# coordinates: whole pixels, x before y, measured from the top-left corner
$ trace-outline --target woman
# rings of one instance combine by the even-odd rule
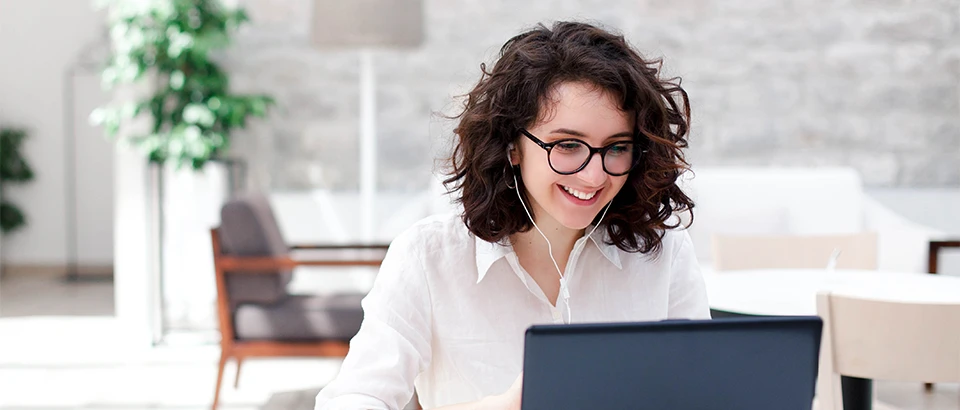
[[[690,211],[694,203],[676,186],[679,175],[688,167],[682,156],[690,121],[687,95],[675,81],[659,79],[659,61],[646,61],[620,37],[588,24],[561,22],[550,28],[539,26],[506,42],[492,71],[481,65],[482,79],[468,95],[455,132],[457,139],[447,183],[458,193],[464,214],[432,217],[418,223],[393,241],[373,288],[363,303],[366,317],[337,378],[317,396],[317,409],[402,409],[416,388],[423,408],[468,409],[519,409],[524,331],[532,324],[552,323],[631,321],[710,317],[704,287],[688,234],[677,229],[677,213]]]

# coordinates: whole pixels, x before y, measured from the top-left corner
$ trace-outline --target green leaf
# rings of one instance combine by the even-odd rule
[[[250,116],[264,117],[273,101],[269,96],[234,94],[229,89],[229,76],[210,56],[210,52],[227,47],[235,30],[249,19],[244,9],[227,7],[217,0],[104,0],[109,6],[108,20],[113,44],[112,55],[101,73],[104,86],[126,83],[138,84],[148,80],[162,83],[148,85],[155,89],[149,97],[136,103],[117,107],[106,106],[91,113],[91,122],[103,126],[107,135],[116,135],[123,124],[141,115],[149,118],[150,134],[131,136],[118,141],[136,147],[152,162],[174,161],[178,166],[185,165],[200,167],[211,158],[229,147],[232,130],[243,127]]]
[[[179,70],[174,70],[170,75],[170,87],[175,90],[180,90],[183,88],[185,80],[186,79],[183,71]]]
[[[26,160],[22,155],[21,148],[22,144],[27,137],[26,131],[21,129],[0,128],[0,181],[7,182],[21,183],[30,181],[35,177],[32,169]]]
[[[4,234],[15,231],[26,224],[26,218],[22,212],[16,206],[9,202],[5,201],[0,201],[0,232],[1,230]]]

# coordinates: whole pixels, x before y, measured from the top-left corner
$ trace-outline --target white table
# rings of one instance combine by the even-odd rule
[[[960,277],[914,273],[850,270],[812,270],[769,269],[765,270],[712,272],[704,274],[710,306],[719,315],[723,313],[738,315],[816,315],[816,298],[818,292],[823,291],[878,300],[923,303],[960,303]],[[843,400],[845,408],[872,409],[872,380],[843,376],[842,381]]]
[[[960,277],[928,274],[853,270],[837,270],[830,272],[823,270],[766,269],[761,270],[712,272],[704,274],[710,306],[714,310],[737,314],[752,315],[816,315],[816,296],[819,291],[826,290],[841,294],[880,300],[925,303],[960,303]]]

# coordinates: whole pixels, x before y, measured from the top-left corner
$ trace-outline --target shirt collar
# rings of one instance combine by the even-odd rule
[[[512,246],[506,243],[496,243],[488,242],[482,239],[475,237],[476,245],[476,263],[478,275],[477,284],[483,279],[490,268],[494,263],[500,259],[505,257],[513,252]]]
[[[611,242],[607,229],[597,229],[598,232],[593,233],[590,237],[590,239],[598,248],[603,255],[613,264],[619,269],[622,269],[619,248],[615,245],[608,243]]]
[[[494,263],[503,258],[514,253],[512,246],[506,240],[496,243],[492,243],[475,237],[476,247],[476,265],[478,274],[477,283],[480,283]],[[599,229],[590,236],[589,240],[596,245],[603,256],[620,270],[622,266],[618,247],[607,243],[609,238],[606,229]],[[587,228],[592,231],[592,226]]]

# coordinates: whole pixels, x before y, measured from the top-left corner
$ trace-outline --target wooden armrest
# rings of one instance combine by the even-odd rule
[[[948,240],[942,241],[934,240],[930,242],[930,247],[933,248],[935,247],[939,249],[939,248],[960,247],[960,240]]]
[[[930,240],[929,245],[928,273],[933,274],[938,273],[939,251],[943,248],[960,248],[960,240]]]
[[[245,257],[222,254],[218,228],[210,229],[216,267],[220,272],[243,273],[261,273],[265,271],[278,271],[291,269],[300,266],[380,266],[385,256],[385,251],[390,244],[298,244],[288,248],[292,251],[306,251],[304,257],[290,257],[296,255],[277,257],[265,256]]]
[[[355,249],[359,250],[374,249],[379,249],[384,250],[388,249],[389,244],[297,244],[289,246],[289,250],[351,250]]]
[[[297,266],[297,262],[288,257],[245,257],[226,256],[219,258],[218,263],[223,270],[232,273],[264,273],[261,271],[273,271],[291,269]]]
[[[235,273],[261,273],[264,271],[273,271],[291,269],[300,266],[379,266],[382,262],[382,257],[378,258],[341,258],[301,260],[287,257],[246,257],[224,256],[219,258],[218,263],[221,269],[226,272]]]

